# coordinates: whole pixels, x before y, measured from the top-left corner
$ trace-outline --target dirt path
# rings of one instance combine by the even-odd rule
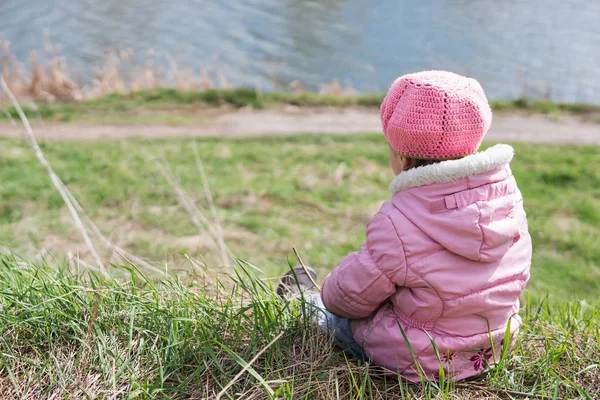
[[[240,137],[281,134],[314,133],[323,133],[344,134],[381,131],[378,110],[358,109],[300,109],[291,107],[283,110],[256,111],[248,110],[229,112],[211,117],[196,125],[169,126],[165,125],[85,125],[76,123],[48,125],[44,127],[39,123],[34,123],[34,129],[38,138],[52,140],[77,140],[118,139],[138,137],[152,138],[169,137]],[[557,121],[541,116],[513,115],[496,115],[491,129],[487,137],[487,141],[521,141],[539,143],[556,143],[593,144],[600,145],[600,124],[587,123],[573,117],[564,117]],[[20,128],[8,124],[0,125],[0,137],[19,137]]]

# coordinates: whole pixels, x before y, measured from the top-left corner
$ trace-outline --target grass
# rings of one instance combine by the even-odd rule
[[[226,106],[232,108],[250,107],[257,109],[280,105],[291,105],[303,107],[379,107],[385,94],[342,95],[331,95],[311,93],[260,93],[251,88],[223,89],[212,89],[201,91],[183,91],[175,89],[157,88],[120,94],[116,93],[77,102],[39,103],[35,106],[24,107],[24,111],[31,118],[40,117],[49,122],[119,123],[191,124],[198,123],[198,116],[203,108],[220,107]],[[510,101],[491,101],[492,109],[500,112],[523,111],[528,113],[554,116],[567,115],[577,115],[593,121],[600,115],[600,106],[581,104],[557,103],[540,100],[530,100],[522,98]],[[17,119],[15,108],[8,107],[7,114],[0,114],[0,120],[7,119],[9,115]]]
[[[359,135],[353,136],[316,135],[308,136],[196,140],[222,222],[226,242],[236,255],[251,261],[273,277],[286,270],[293,245],[300,250],[306,263],[314,267],[323,278],[347,253],[357,250],[364,239],[366,223],[389,196],[387,188],[392,176],[387,163],[384,139],[379,135]],[[209,209],[189,139],[168,139],[154,141],[42,142],[42,148],[56,171],[106,236],[114,243],[160,266],[167,264],[170,269],[188,269],[186,256],[210,258],[211,249],[205,232],[199,232],[155,164],[147,157],[156,155],[166,160],[183,189],[201,208]],[[524,197],[534,244],[532,278],[529,288],[536,297],[549,293],[553,302],[585,298],[595,301],[600,291],[600,149],[596,147],[515,144],[516,157],[512,165]],[[48,249],[60,258],[69,253],[86,259],[86,249],[72,225],[61,198],[56,194],[45,173],[24,143],[3,138],[0,142],[0,243],[28,257],[37,257],[40,249]],[[115,252],[103,248],[102,258]]]
[[[495,367],[474,380],[457,384],[429,382],[409,385],[377,368],[348,359],[333,347],[326,337],[310,325],[308,310],[277,298],[268,282],[259,280],[250,273],[246,264],[240,262],[236,274],[217,280],[204,270],[174,278],[150,281],[130,267],[114,267],[127,273],[128,279],[104,280],[61,264],[57,269],[44,262],[36,264],[9,255],[0,257],[0,397],[5,398],[182,398],[212,399],[227,386],[222,398],[334,399],[433,398],[508,398],[538,396],[545,398],[597,398],[599,391],[600,304],[581,302],[557,304],[527,301],[522,313],[525,323],[515,347]]]

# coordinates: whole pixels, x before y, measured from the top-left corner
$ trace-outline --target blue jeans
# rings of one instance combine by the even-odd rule
[[[368,360],[362,348],[355,340],[352,334],[351,321],[352,320],[338,317],[326,310],[322,302],[319,294],[310,294],[305,297],[307,303],[311,304],[315,307],[316,313],[316,321],[323,331],[331,336],[338,347],[346,353],[364,361]]]

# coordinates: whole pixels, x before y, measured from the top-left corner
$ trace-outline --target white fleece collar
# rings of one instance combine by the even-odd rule
[[[500,167],[508,163],[512,160],[514,154],[514,150],[511,146],[504,144],[498,144],[484,151],[456,160],[449,160],[438,163],[415,168],[402,172],[396,176],[390,185],[390,191],[393,193],[406,189],[438,183],[445,183],[490,171]]]

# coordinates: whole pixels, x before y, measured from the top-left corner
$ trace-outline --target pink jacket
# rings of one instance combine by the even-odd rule
[[[487,150],[464,158],[413,169],[399,174],[390,186],[393,193],[392,202],[386,202],[367,225],[366,240],[359,252],[348,255],[324,281],[321,296],[326,309],[340,317],[352,319],[353,336],[374,363],[399,373],[411,381],[421,380],[401,331],[401,326],[424,373],[430,379],[438,379],[440,364],[428,334],[437,346],[446,377],[458,380],[476,375],[499,358],[509,319],[511,336],[509,347],[513,345],[520,325],[518,297],[522,292],[529,278],[532,249],[522,197],[509,167],[514,151],[509,145],[497,145]],[[496,349],[493,355],[491,341]]]

